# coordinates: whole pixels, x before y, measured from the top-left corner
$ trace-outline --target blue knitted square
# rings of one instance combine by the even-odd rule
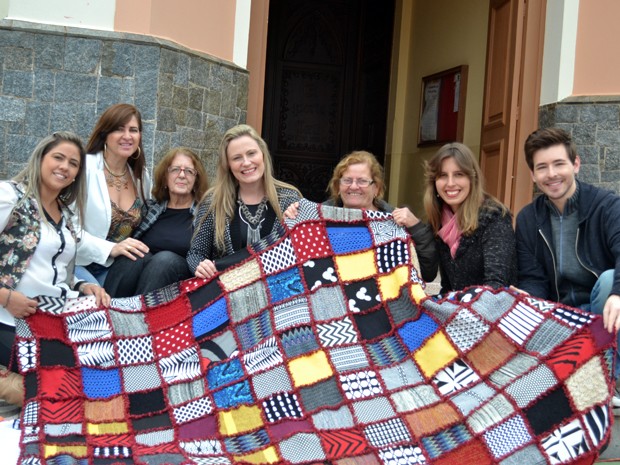
[[[288,270],[266,278],[267,283],[271,297],[271,302],[276,303],[291,297],[304,293],[304,288],[298,268],[293,268]]]
[[[121,393],[121,379],[119,369],[101,369],[82,367],[81,369],[84,391],[85,394],[88,398],[93,399],[110,398]]]
[[[253,399],[248,380],[226,387],[219,391],[213,392],[213,397],[217,407],[225,409],[232,408],[242,404],[249,404],[253,402]]]
[[[193,335],[197,338],[220,326],[228,320],[228,314],[226,300],[225,298],[220,298],[212,304],[206,307],[201,311],[195,314],[192,319],[193,327]]]
[[[212,365],[207,373],[207,379],[210,389],[214,390],[224,385],[237,380],[241,378],[244,373],[240,359],[235,358],[219,364]]]
[[[332,248],[335,254],[343,254],[358,251],[363,251],[373,246],[372,238],[370,232],[366,227],[356,226],[328,226],[326,229]]]
[[[406,344],[410,351],[413,351],[420,347],[426,339],[437,331],[438,327],[437,323],[432,318],[426,314],[421,314],[420,318],[414,321],[408,322],[399,329],[398,332],[404,343]]]

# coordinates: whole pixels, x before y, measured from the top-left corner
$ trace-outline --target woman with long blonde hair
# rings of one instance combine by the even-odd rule
[[[497,288],[515,284],[517,271],[515,238],[510,211],[497,199],[485,191],[482,172],[476,159],[471,150],[463,144],[455,142],[442,146],[425,165],[425,183],[424,206],[428,220],[437,238],[440,271],[442,280],[442,292],[457,290],[473,285],[487,285]]]
[[[208,278],[216,272],[215,260],[235,252],[259,240],[275,230],[282,219],[283,212],[290,204],[299,200],[302,196],[295,187],[274,178],[272,161],[267,145],[253,127],[243,124],[229,129],[225,134],[219,148],[216,179],[213,187],[208,190],[199,206],[195,221],[196,225],[187,259],[190,269],[197,277]]]

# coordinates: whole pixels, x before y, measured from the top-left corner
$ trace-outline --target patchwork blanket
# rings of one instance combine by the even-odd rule
[[[90,298],[67,301],[42,297],[37,314],[17,324],[18,366],[25,377],[26,401],[23,409],[20,465],[43,464],[149,465],[314,463],[353,464],[591,464],[609,437],[611,419],[609,405],[614,343],[597,316],[502,290],[474,287],[441,299],[427,298],[412,262],[412,239],[385,214],[339,209],[302,201],[297,222],[289,222],[281,238],[272,238],[234,256],[234,264],[208,281],[193,279],[141,296],[114,300],[109,308],[95,308]]]

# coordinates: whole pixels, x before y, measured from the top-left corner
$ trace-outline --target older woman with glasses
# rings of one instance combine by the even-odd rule
[[[125,257],[118,258],[111,267],[106,282],[110,282],[116,291],[115,297],[123,297],[146,293],[184,279],[191,277],[186,258],[193,232],[193,219],[195,207],[208,187],[206,172],[198,156],[192,150],[182,147],[172,149],[163,157],[154,170],[154,186],[152,193],[155,201],[149,201],[148,210],[140,224],[132,235],[148,246],[149,252],[145,256],[134,261]]]
[[[345,156],[334,169],[333,175],[329,183],[328,190],[331,195],[324,205],[371,210],[392,213],[395,223],[405,227],[413,239],[420,264],[422,278],[427,281],[431,281],[436,277],[438,268],[438,259],[433,232],[427,224],[421,222],[407,207],[395,208],[383,200],[384,188],[384,180],[383,169],[373,154],[366,151],[354,151]],[[296,218],[298,205],[296,202],[286,210],[285,217]]]

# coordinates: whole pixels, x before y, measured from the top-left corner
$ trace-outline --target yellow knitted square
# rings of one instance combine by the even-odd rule
[[[409,270],[407,266],[400,266],[387,275],[378,277],[378,280],[380,292],[384,300],[397,299],[400,295],[401,287],[408,282],[409,274]]]
[[[69,445],[65,446],[49,445],[45,444],[43,453],[46,458],[53,457],[59,455],[70,455],[76,458],[84,458],[88,457],[88,448],[85,446],[71,446]]]
[[[458,357],[458,353],[441,331],[427,340],[421,348],[414,353],[413,358],[427,377],[431,377],[438,371],[453,361]]]
[[[328,378],[334,374],[325,353],[320,350],[310,355],[304,356],[294,359],[288,363],[288,366],[295,386],[297,387],[309,385]]]
[[[221,412],[218,415],[219,433],[228,436],[253,430],[263,425],[263,422],[261,416],[261,410],[258,405],[250,406],[243,405],[233,410]]]
[[[339,256],[335,256],[335,262],[340,278],[344,281],[353,281],[368,278],[378,273],[378,272],[375,260],[374,250],[370,250],[365,252],[348,255]]]
[[[88,434],[94,435],[115,434],[122,434],[130,432],[128,426],[126,422],[115,422],[111,423],[87,423],[87,428]]]
[[[219,278],[223,285],[226,291],[232,291],[260,279],[261,275],[258,260],[254,259],[238,267],[235,267],[224,273]]]
[[[271,463],[276,463],[280,461],[275,446],[271,446],[263,450],[252,453],[247,455],[239,456],[234,457],[235,462],[244,463],[258,464]]]

